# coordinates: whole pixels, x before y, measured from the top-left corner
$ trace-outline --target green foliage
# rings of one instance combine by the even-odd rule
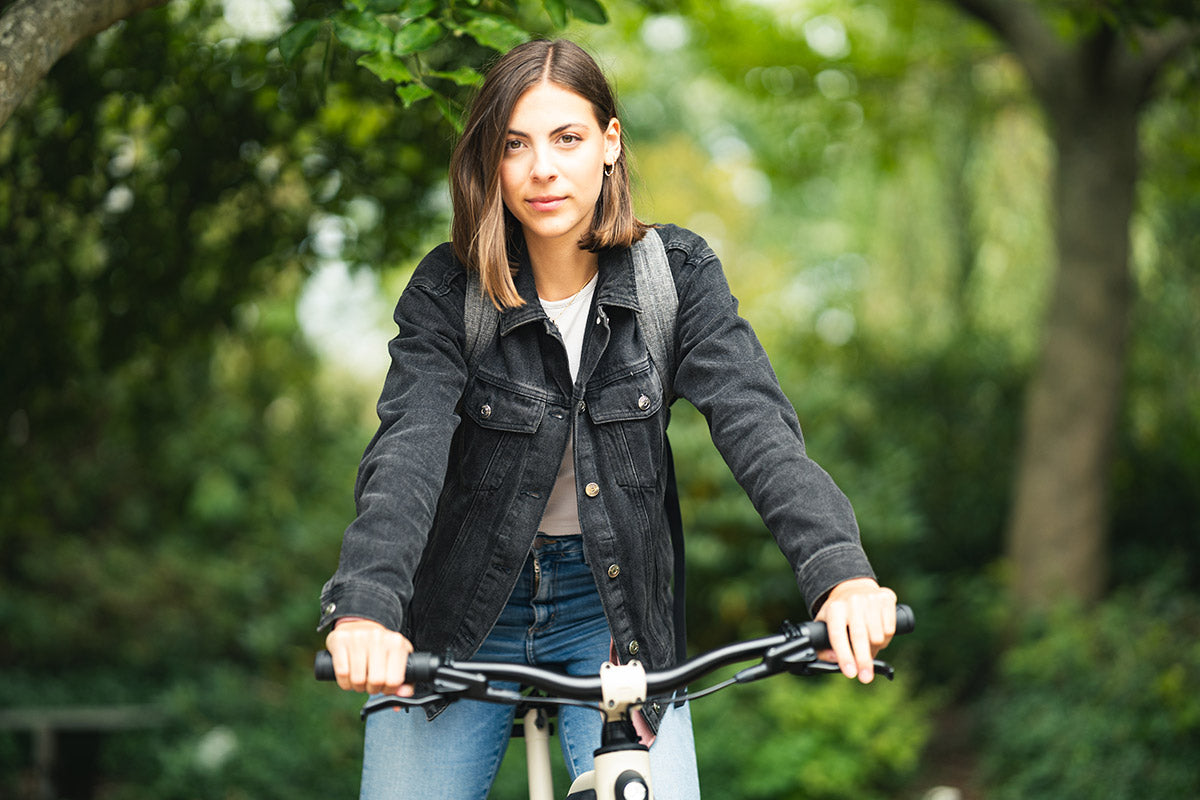
[[[717,797],[789,799],[891,798],[914,772],[929,731],[926,703],[907,694],[903,678],[892,684],[882,679],[867,686],[835,677],[822,680],[779,677],[746,686],[734,687],[691,704],[701,778],[705,793]]]
[[[152,798],[159,800],[269,800],[302,797],[347,797],[357,793],[361,755],[362,725],[355,711],[359,700],[312,681],[303,666],[310,662],[310,651],[292,650],[287,668],[269,676],[249,673],[243,667],[225,663],[208,663],[192,677],[177,676],[173,683],[147,697],[146,686],[132,686],[129,674],[106,674],[98,669],[76,670],[58,676],[73,683],[68,692],[58,680],[47,684],[44,676],[8,673],[0,702],[6,706],[27,704],[31,696],[51,705],[70,705],[73,698],[85,697],[96,705],[112,705],[132,698],[155,709],[153,716],[147,715],[146,726],[101,736],[94,759],[103,781],[103,796],[117,800]],[[4,767],[0,790],[5,797],[25,797],[17,786],[23,768],[33,760],[17,736],[7,733],[0,735],[0,762]]]
[[[1030,630],[1004,657],[1001,679],[984,705],[990,796],[1000,799],[1050,797],[1072,800],[1077,798],[1192,797],[1200,793],[1200,773],[1196,771],[1195,754],[1200,751],[1200,697],[1194,690],[1200,678],[1200,602],[1174,582],[1162,580],[1119,593],[1094,610],[1059,609]]]
[[[357,781],[357,755],[313,761],[312,753],[353,752],[361,737],[351,698],[311,684],[306,666],[315,647],[316,591],[336,560],[340,534],[350,513],[354,468],[370,429],[361,426],[362,401],[315,379],[322,370],[297,325],[296,298],[310,271],[329,259],[382,264],[407,256],[442,212],[432,201],[449,151],[433,108],[405,113],[372,76],[353,68],[318,107],[314,97],[259,44],[228,39],[214,4],[175,5],[160,13],[146,13],[79,48],[61,62],[0,135],[0,293],[13,301],[0,316],[0,333],[16,344],[0,372],[0,551],[0,669],[3,707],[156,704],[167,712],[166,728],[106,737],[102,770],[114,796],[195,796],[273,796],[267,788],[240,795],[239,785],[271,782],[290,797],[321,787],[341,796]],[[232,730],[245,760],[201,776],[192,761],[202,738],[212,729]],[[0,748],[0,794],[11,797],[31,756],[25,737],[6,733]],[[330,221],[344,234],[335,248],[320,235]],[[195,695],[191,710],[178,708],[181,693]],[[344,719],[340,739],[323,735]]]
[[[277,47],[286,64],[296,64],[309,47],[324,39],[327,58],[334,39],[351,51],[362,53],[357,62],[382,80],[395,84],[395,91],[405,108],[430,97],[447,121],[459,128],[463,96],[453,88],[474,86],[483,78],[480,71],[489,51],[504,53],[542,29],[544,24],[514,0],[471,0],[465,4],[446,0],[344,0],[342,8],[313,3],[315,16],[303,17],[281,34]],[[543,0],[542,7],[553,28],[563,29],[573,18],[602,26],[609,17],[599,0]],[[438,47],[445,38],[474,40],[479,49]]]
[[[1138,26],[1155,28],[1174,22],[1187,20],[1194,21],[1200,19],[1200,8],[1191,0],[1058,0],[1058,3],[1088,28],[1103,25],[1117,29]]]
[[[799,414],[810,451],[854,501],[867,547],[882,578],[918,609],[919,628],[884,654],[901,660],[900,676],[968,699],[987,689],[1012,611],[1004,599],[1003,528],[1022,386],[1036,339],[1051,233],[1043,224],[1046,143],[1014,65],[945,5],[902,0],[692,4],[680,15],[676,3],[605,2],[606,26],[590,2],[456,3],[449,17],[435,0],[296,3],[299,21],[272,46],[229,38],[216,3],[177,4],[136,17],[65,58],[0,133],[0,332],[8,346],[0,383],[0,706],[153,703],[167,714],[163,728],[106,737],[102,757],[106,797],[348,796],[358,777],[358,699],[308,680],[317,589],[333,568],[376,385],[348,399],[300,332],[295,301],[312,273],[331,260],[383,270],[391,303],[414,257],[444,236],[444,173],[451,143],[444,126],[495,52],[562,21],[614,74],[643,185],[638,208],[645,218],[691,225],[712,241]],[[1016,763],[1015,787],[1121,764],[1153,785],[1192,795],[1171,758],[1152,776],[1148,753],[1195,753],[1195,706],[1186,690],[1195,683],[1195,596],[1149,602],[1133,590],[1165,562],[1177,565],[1179,594],[1196,585],[1200,410],[1196,195],[1196,68],[1172,70],[1143,122],[1144,176],[1134,242],[1139,301],[1112,503],[1119,602],[1096,619],[1072,618],[1018,648],[991,713],[998,780]],[[897,685],[773,681],[695,704],[705,789],[714,796],[793,796],[896,796],[925,732],[928,705]],[[704,419],[680,402],[671,427],[688,529],[692,652],[805,614],[788,566],[709,440]],[[0,795],[10,796],[31,755],[25,736],[0,735]],[[520,747],[513,746],[496,795],[520,798],[524,780]],[[1115,727],[1092,715],[1092,707],[1121,709]],[[342,236],[332,253],[321,234],[331,222]],[[1121,650],[1109,630],[1134,630]],[[1029,750],[1024,723],[1044,750]],[[1046,708],[1066,708],[1061,727]]]

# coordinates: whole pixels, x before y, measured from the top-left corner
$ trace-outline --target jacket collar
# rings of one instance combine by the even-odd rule
[[[637,296],[631,248],[614,248],[602,251],[599,255],[599,279],[596,291],[596,303],[600,306],[620,306],[639,313],[641,309]],[[541,319],[548,320],[538,296],[527,251],[522,246],[518,269],[514,278],[515,287],[525,303],[520,307],[503,310],[500,314],[499,332],[503,337],[519,326]]]

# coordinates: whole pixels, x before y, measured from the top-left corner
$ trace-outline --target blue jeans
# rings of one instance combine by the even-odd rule
[[[361,800],[484,800],[505,754],[513,724],[514,708],[465,699],[452,704],[431,721],[423,711],[379,712],[367,717]],[[591,572],[584,560],[582,544],[578,537],[566,537],[538,547],[528,561],[501,616],[474,658],[478,660],[524,663],[560,668],[574,675],[596,674],[609,655],[610,635]],[[650,752],[656,800],[697,800],[699,789],[689,708],[685,705],[668,710]],[[559,710],[558,737],[572,779],[592,768],[592,752],[599,746],[601,715],[592,709],[564,707]]]

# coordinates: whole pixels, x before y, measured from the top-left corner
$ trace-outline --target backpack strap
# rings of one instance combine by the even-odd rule
[[[484,331],[492,332],[498,327],[499,313],[492,301],[484,296],[478,272],[472,269],[467,269],[468,278],[464,302],[464,325],[466,342],[464,357],[469,371],[473,370],[479,349],[484,340]]]
[[[665,246],[656,230],[652,228],[632,248],[635,282],[641,311],[637,318],[648,349],[663,382],[664,402],[668,407],[674,398],[676,324],[678,296],[667,258]],[[664,436],[665,461],[667,469],[664,505],[671,536],[674,556],[673,615],[676,659],[682,661],[687,657],[686,618],[686,564],[681,512],[673,456],[668,437]]]
[[[663,382],[664,398],[668,407],[674,398],[673,392],[676,315],[678,303],[677,292],[667,259],[665,247],[657,231],[650,227],[642,239],[631,248],[638,301],[642,310],[637,317],[649,351]]]

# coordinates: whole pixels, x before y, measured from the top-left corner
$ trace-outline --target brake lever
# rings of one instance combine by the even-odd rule
[[[840,673],[840,666],[835,662],[816,659],[796,664],[788,670],[791,674],[805,676]],[[894,679],[895,670],[891,665],[875,658],[872,663],[876,675],[881,675],[890,681]]]
[[[449,695],[438,692],[431,692],[411,697],[403,697],[395,695],[378,695],[367,700],[360,711],[360,718],[365,719],[370,714],[390,708],[420,708],[446,699],[459,693],[455,692]]]
[[[388,708],[420,708],[443,701],[453,701],[465,697],[480,696],[488,691],[487,681],[481,676],[468,673],[463,675],[466,680],[450,680],[439,678],[430,683],[417,683],[418,691],[413,696],[383,695],[373,697],[366,702],[360,712],[360,717],[364,719],[370,714]]]
[[[465,697],[480,700],[505,704],[516,705],[527,698],[518,691],[491,687],[484,681],[480,683],[456,682],[438,679],[430,691],[409,697],[403,697],[395,695],[383,695],[371,698],[365,703],[360,712],[360,717],[364,719],[370,714],[389,708],[420,708],[443,701],[454,701]]]

